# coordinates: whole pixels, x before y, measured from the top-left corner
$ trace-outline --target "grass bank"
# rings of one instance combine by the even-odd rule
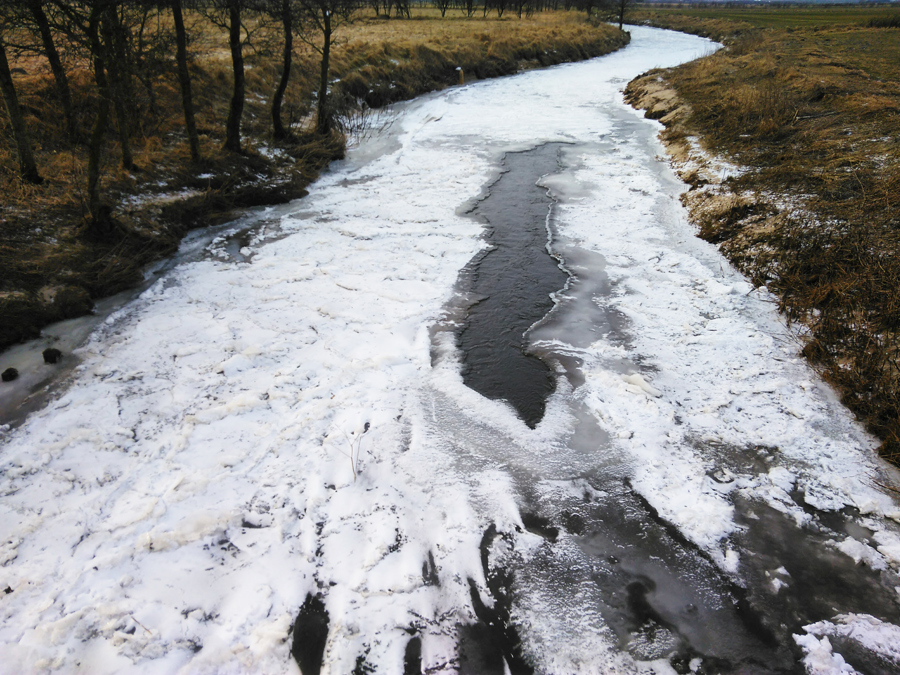
[[[269,105],[280,72],[278,47],[262,41],[246,53],[246,102],[243,115],[244,153],[236,154],[221,151],[231,92],[231,75],[227,36],[194,16],[191,67],[203,161],[192,165],[187,150],[176,70],[168,56],[161,60],[154,79],[138,89],[132,142],[137,171],[120,170],[115,135],[110,131],[106,144],[102,189],[112,209],[113,230],[101,239],[90,237],[83,223],[87,212],[86,177],[86,144],[69,144],[47,65],[36,58],[21,58],[11,64],[44,184],[35,187],[19,180],[15,151],[5,115],[0,117],[0,180],[4,186],[0,208],[0,348],[37,336],[46,324],[89,312],[94,300],[128,288],[140,281],[144,264],[173,253],[187,230],[227,220],[237,208],[286,202],[297,197],[329,162],[344,155],[345,135],[339,132],[325,139],[310,132],[318,63],[315,53],[298,48],[283,111],[295,139],[278,145],[272,138]],[[360,112],[459,83],[459,67],[467,80],[507,75],[526,69],[604,55],[627,44],[628,34],[603,24],[589,24],[576,12],[543,12],[527,18],[441,17],[437,10],[420,9],[407,19],[364,16],[342,29],[332,56],[332,98],[339,110],[339,125],[347,132],[367,122]],[[88,138],[97,106],[95,89],[85,64],[74,64],[69,72],[83,140]]]
[[[725,48],[693,63],[643,76],[629,84],[630,100],[666,125],[663,135],[683,176],[693,187],[683,198],[703,238],[716,244],[753,282],[774,292],[787,319],[800,328],[802,352],[839,391],[845,404],[883,441],[881,452],[889,461],[900,462],[900,163],[900,23],[897,9],[849,7],[802,9],[708,9],[643,12],[635,21],[709,36],[725,43]],[[737,171],[715,165],[715,156],[737,165]]]

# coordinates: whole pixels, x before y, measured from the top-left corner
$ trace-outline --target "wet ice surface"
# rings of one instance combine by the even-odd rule
[[[602,59],[455,89],[400,108],[382,154],[360,148],[282,216],[277,232],[210,241],[207,254],[175,268],[104,322],[80,352],[74,380],[49,406],[3,436],[0,485],[0,671],[297,672],[291,649],[305,665],[322,658],[321,672],[503,672],[580,673],[762,672],[888,672],[898,664],[898,508],[872,482],[889,480],[867,437],[803,362],[766,294],[753,289],[709,246],[695,239],[676,198],[681,187],[657,158],[656,126],[622,105],[619,87],[650,67],[682,62],[710,50],[705,39],[635,28],[631,47]],[[533,430],[503,401],[487,399],[464,384],[453,330],[460,318],[459,273],[484,248],[483,225],[465,215],[466,207],[495,180],[505,154],[561,143],[557,171],[539,180],[555,200],[553,249],[572,276],[547,319],[530,333],[531,347],[558,374],[543,417]]]

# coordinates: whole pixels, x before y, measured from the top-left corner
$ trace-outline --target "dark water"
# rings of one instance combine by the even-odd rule
[[[555,387],[555,374],[549,365],[529,352],[526,332],[553,309],[551,294],[565,287],[568,277],[548,251],[548,222],[553,202],[546,189],[536,185],[541,177],[557,170],[560,144],[546,144],[525,152],[507,154],[502,163],[502,175],[487,189],[487,194],[470,213],[486,223],[486,238],[491,248],[475,257],[463,271],[460,280],[461,290],[476,300],[457,335],[457,344],[463,355],[462,374],[466,385],[488,398],[508,401],[528,426],[534,428],[544,415],[546,399]]]
[[[530,672],[527,657],[516,651],[521,639],[515,630],[512,607],[534,587],[554,588],[565,598],[576,587],[584,599],[570,598],[573,610],[599,613],[623,649],[639,660],[667,659],[676,671],[749,675],[804,673],[802,653],[793,638],[808,624],[850,612],[869,614],[893,622],[900,611],[894,587],[900,585],[896,574],[858,565],[830,544],[847,536],[862,536],[851,528],[853,514],[811,513],[813,521],[805,526],[764,504],[735,499],[736,515],[741,528],[731,539],[741,558],[737,574],[725,574],[709,556],[666,521],[620,476],[587,477],[584,499],[565,503],[535,500],[535,512],[522,513],[524,528],[547,539],[543,548],[524,557],[504,553],[516,536],[491,529],[482,543],[485,580],[495,614],[472,593],[478,622],[460,631],[461,672]],[[539,423],[557,374],[547,363],[557,363],[575,388],[581,383],[579,365],[549,350],[529,352],[529,338],[551,339],[556,337],[589,343],[600,333],[627,341],[625,320],[596,301],[608,295],[602,262],[557,240],[553,246],[574,276],[571,280],[547,250],[548,230],[554,202],[537,181],[562,169],[559,143],[505,156],[501,175],[471,213],[485,222],[491,249],[473,259],[461,276],[462,290],[475,301],[457,334],[465,384],[488,398],[507,400],[530,427]],[[841,645],[860,673],[889,672],[861,644]],[[587,423],[587,438],[574,446],[587,453],[604,444],[602,431]],[[743,466],[735,459],[736,473],[768,471],[768,465]],[[733,458],[756,458],[753,448],[733,448]],[[566,287],[556,310],[551,295]],[[522,493],[528,493],[528,478],[523,476]]]
[[[562,597],[574,616],[599,613],[623,649],[639,660],[666,659],[678,673],[696,672],[706,675],[802,675],[802,654],[792,635],[804,633],[803,626],[846,613],[870,614],[887,622],[895,622],[900,608],[895,590],[900,581],[894,572],[858,565],[830,545],[838,530],[852,529],[853,514],[819,513],[808,525],[798,526],[791,517],[763,503],[736,499],[737,517],[743,528],[734,539],[741,558],[736,576],[723,573],[709,556],[668,523],[625,481],[596,476],[584,482],[585,496],[565,504],[542,504],[545,517],[523,512],[525,528],[547,540],[539,549],[531,544],[526,556],[514,551],[515,533],[502,533],[488,542],[489,555],[483,554],[487,586],[497,608],[528,601],[537,587]],[[842,653],[864,675],[900,672],[895,665],[850,638],[841,643]],[[495,636],[494,643],[508,660],[503,641]],[[786,584],[779,591],[771,585],[775,577]],[[501,586],[490,582],[497,579],[505,580]]]

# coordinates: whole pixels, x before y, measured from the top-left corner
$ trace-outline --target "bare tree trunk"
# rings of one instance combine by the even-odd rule
[[[176,33],[176,55],[178,75],[180,84],[186,129],[189,143],[191,158],[193,162],[198,162],[201,158],[198,134],[195,121],[190,78],[187,61],[186,33],[183,18],[181,0],[172,0],[172,10]]]
[[[332,18],[329,10],[325,10],[322,23],[323,41],[323,46],[320,73],[320,82],[317,105],[317,133],[324,135],[330,131],[331,127],[330,112],[327,105],[328,87],[328,78],[330,63],[330,49],[332,41]]]
[[[148,97],[149,112],[152,117],[157,118],[161,115],[155,90],[153,86],[153,79],[146,64],[145,33],[150,23],[150,16],[155,12],[158,21],[162,12],[161,7],[152,7],[145,4],[142,9],[142,15],[137,30],[130,29],[136,39],[133,56],[129,62],[133,64],[133,75],[143,85]],[[141,124],[141,134],[145,133]],[[122,45],[126,44],[123,39]]]
[[[109,89],[105,71],[105,65],[98,30],[99,16],[95,10],[90,17],[88,28],[88,35],[94,62],[94,73],[99,95],[97,116],[94,122],[90,139],[88,161],[88,194],[90,215],[95,221],[99,219],[101,204],[100,193],[99,189],[103,142],[109,121]]]
[[[127,65],[124,59],[124,50],[116,47],[121,40],[121,26],[116,15],[115,3],[110,2],[105,4],[104,16],[101,24],[110,54],[106,64],[109,72],[109,84],[108,89],[113,101],[116,117],[118,135],[122,158],[122,167],[127,170],[134,170],[134,164],[130,144],[130,130],[126,100],[133,97],[127,97],[128,87],[124,79],[128,77]]]
[[[241,120],[244,102],[245,89],[244,70],[242,54],[241,35],[240,0],[230,0],[228,9],[230,22],[229,41],[232,58],[233,72],[233,93],[226,125],[226,138],[223,149],[233,152],[241,152]]]
[[[619,30],[623,30],[624,19],[628,8],[632,0],[617,0],[617,3]]]
[[[38,172],[31,145],[27,135],[24,119],[21,113],[3,42],[0,40],[0,87],[5,102],[17,148],[18,153],[20,173],[23,179],[32,183],[39,184],[44,181]]]
[[[293,37],[292,16],[290,4],[290,0],[282,0],[282,20],[284,32],[284,45],[282,73],[276,90],[274,94],[271,113],[273,123],[274,137],[279,140],[287,138],[289,134],[282,124],[281,109],[284,96],[289,80],[292,63]]]
[[[66,123],[67,133],[70,143],[76,143],[78,135],[77,123],[66,72],[54,43],[48,19],[42,8],[40,0],[29,0],[29,8],[40,33],[44,51],[49,63],[56,85]]]

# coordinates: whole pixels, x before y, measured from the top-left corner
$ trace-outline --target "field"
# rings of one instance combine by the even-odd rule
[[[221,150],[232,85],[227,33],[197,14],[186,16],[197,122],[203,159],[192,164],[188,153],[179,88],[171,48],[144,54],[144,77],[134,84],[131,144],[137,169],[128,171],[121,169],[118,140],[112,129],[106,134],[100,189],[111,213],[111,224],[102,237],[91,231],[86,190],[87,139],[99,104],[86,57],[73,48],[66,58],[78,118],[80,142],[69,143],[46,60],[21,52],[12,62],[15,83],[44,183],[36,186],[19,179],[16,154],[6,115],[0,116],[0,181],[4,185],[0,214],[0,348],[36,336],[46,323],[88,312],[93,301],[132,286],[141,279],[143,265],[172,252],[189,229],[228,219],[235,208],[280,203],[303,195],[305,186],[332,160],[342,156],[346,140],[371,122],[364,111],[459,83],[460,68],[466,80],[510,74],[524,69],[599,56],[627,44],[628,36],[613,27],[588,21],[578,12],[541,12],[521,19],[512,14],[465,17],[457,10],[442,18],[437,10],[417,9],[410,18],[374,18],[370,9],[339,30],[331,61],[331,95],[336,109],[337,132],[327,137],[313,133],[313,101],[319,66],[317,53],[295,40],[295,61],[282,115],[293,137],[288,142],[274,142],[269,106],[280,72],[280,26],[251,19],[252,45],[245,48],[246,100],[243,115],[243,153],[231,153]],[[166,46],[171,22],[165,12],[148,24]]]
[[[861,26],[867,26],[872,20],[889,19],[900,15],[900,9],[889,6],[824,6],[820,5],[803,7],[728,7],[664,8],[636,11],[631,19],[655,16],[663,20],[683,21],[710,20],[719,20],[731,23],[740,22],[756,28],[782,28],[786,29]]]
[[[651,113],[666,123],[665,140],[686,154],[694,138],[706,149],[744,169],[721,181],[685,164],[684,177],[695,186],[684,198],[703,237],[716,244],[758,285],[765,285],[778,297],[781,310],[798,327],[799,348],[840,392],[844,401],[883,440],[882,455],[895,462],[900,458],[900,265],[896,253],[900,248],[900,147],[896,131],[900,122],[900,30],[872,24],[897,25],[898,9],[827,7],[811,9],[712,9],[647,11],[634,15],[633,20],[709,36],[722,41],[727,47],[698,61],[632,83],[632,93],[637,99],[661,78],[679,97]]]

